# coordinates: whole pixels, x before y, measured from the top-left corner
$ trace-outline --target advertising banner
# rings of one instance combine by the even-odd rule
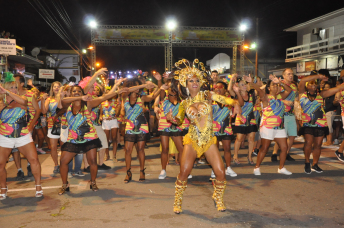
[[[44,69],[39,69],[39,78],[46,79],[54,79],[54,75],[55,71],[54,70]]]
[[[0,39],[0,54],[3,55],[16,55],[16,39]]]
[[[108,40],[115,39],[138,40],[168,40],[169,36],[169,32],[164,28],[158,29],[141,28],[134,29],[130,28],[108,29],[101,29],[96,30],[95,35],[95,39],[99,39]],[[172,32],[172,40],[188,40],[211,41],[241,41],[242,37],[241,32],[233,30],[209,30],[187,29],[180,29]]]

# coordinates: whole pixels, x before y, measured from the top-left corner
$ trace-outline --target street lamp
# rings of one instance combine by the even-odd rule
[[[87,50],[86,49],[82,49],[82,53],[85,54],[87,53]]]
[[[96,64],[96,67],[99,67],[100,65],[100,63],[98,61]]]
[[[258,52],[257,54],[258,50],[257,51],[258,47],[256,43],[251,43],[251,45],[250,46],[246,44],[242,47],[247,50],[248,49],[250,49],[255,50],[256,54],[255,67],[255,76],[258,76]]]

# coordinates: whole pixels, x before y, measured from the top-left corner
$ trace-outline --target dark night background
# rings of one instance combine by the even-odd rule
[[[273,57],[278,58],[285,58],[285,49],[296,45],[296,33],[282,31],[285,29],[344,7],[344,1],[316,1],[282,0],[271,1],[266,0],[212,1],[174,1],[150,0],[144,1],[116,0],[98,1],[80,0],[61,0],[73,24],[73,30],[77,36],[81,38],[82,46],[87,47],[90,43],[90,30],[84,23],[84,19],[87,14],[94,15],[98,23],[104,25],[164,25],[167,17],[174,16],[180,26],[237,27],[244,20],[251,23],[245,37],[248,42],[255,39],[255,17],[260,18],[259,25],[259,58]],[[9,31],[16,36],[18,45],[26,47],[26,54],[30,54],[31,49],[36,46],[51,49],[70,49],[64,42],[48,25],[28,1],[24,0],[1,0],[1,16],[0,30]],[[97,47],[97,61],[110,70],[123,69],[136,69],[149,70],[156,69],[162,71],[164,67],[164,52],[163,47]],[[202,48],[197,48],[196,52],[197,58],[204,62],[214,57],[217,53],[222,52],[232,55],[232,49]],[[180,58],[194,59],[195,55],[195,48],[173,48],[174,61]],[[246,56],[253,58],[255,52],[249,52]]]

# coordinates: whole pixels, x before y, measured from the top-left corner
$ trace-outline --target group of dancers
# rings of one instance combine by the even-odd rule
[[[86,77],[76,85],[72,84],[63,85],[59,82],[52,83],[50,93],[42,96],[38,104],[36,91],[24,89],[25,79],[19,74],[5,73],[0,90],[0,183],[1,189],[0,200],[6,199],[8,189],[6,183],[6,162],[14,147],[26,157],[35,180],[36,197],[43,197],[43,191],[41,185],[41,169],[32,135],[33,131],[41,125],[40,117],[41,113],[46,115],[48,128],[47,135],[50,141],[52,157],[55,165],[54,173],[60,173],[63,183],[57,194],[62,195],[69,191],[68,172],[70,172],[72,160],[78,155],[85,154],[84,165],[90,172],[90,190],[99,191],[96,181],[98,168],[97,149],[101,167],[111,140],[113,144],[113,155],[116,160],[117,140],[118,133],[124,136],[124,145],[126,169],[125,183],[132,181],[131,163],[133,147],[137,150],[140,166],[140,174],[139,181],[145,181],[145,144],[150,139],[149,122],[145,115],[145,101],[153,104],[154,113],[158,119],[158,130],[161,141],[161,163],[162,169],[158,179],[166,179],[166,169],[169,158],[169,149],[172,143],[178,153],[176,163],[180,164],[180,170],[175,183],[175,196],[173,210],[176,214],[182,213],[183,194],[196,159],[204,156],[212,169],[211,175],[214,189],[212,198],[218,211],[226,211],[223,199],[226,186],[226,175],[233,177],[238,176],[231,167],[232,163],[239,164],[238,151],[246,137],[248,144],[247,163],[254,165],[252,158],[253,151],[257,153],[257,161],[253,170],[254,175],[261,175],[260,166],[273,140],[281,150],[278,174],[292,175],[284,166],[294,139],[298,134],[294,106],[298,101],[302,111],[302,124],[299,134],[304,135],[305,173],[322,172],[318,164],[322,140],[329,132],[323,105],[323,99],[341,92],[344,88],[343,84],[325,91],[318,88],[318,82],[329,80],[325,75],[318,74],[305,77],[299,82],[293,81],[294,75],[292,69],[284,69],[283,80],[271,75],[266,85],[257,77],[233,75],[226,80],[220,80],[217,71],[208,72],[203,64],[197,58],[192,62],[185,59],[176,62],[174,71],[161,75],[156,72],[157,85],[142,78],[118,79],[112,87],[96,84],[97,78],[101,75],[106,75],[107,69],[103,67],[91,77]],[[225,167],[219,151],[219,142],[221,142],[224,150]],[[57,146],[60,142],[61,148],[61,158],[58,162]],[[231,151],[231,143],[235,139],[233,161]],[[343,158],[343,154],[336,151],[337,158]],[[310,165],[310,154],[314,159]]]

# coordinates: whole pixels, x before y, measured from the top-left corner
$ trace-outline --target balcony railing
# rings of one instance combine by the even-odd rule
[[[297,60],[309,58],[313,57],[317,57],[330,54],[335,54],[344,53],[344,35],[334,37],[330,39],[326,39],[314,42],[307,44],[297,46],[286,49],[286,62],[291,62]]]

